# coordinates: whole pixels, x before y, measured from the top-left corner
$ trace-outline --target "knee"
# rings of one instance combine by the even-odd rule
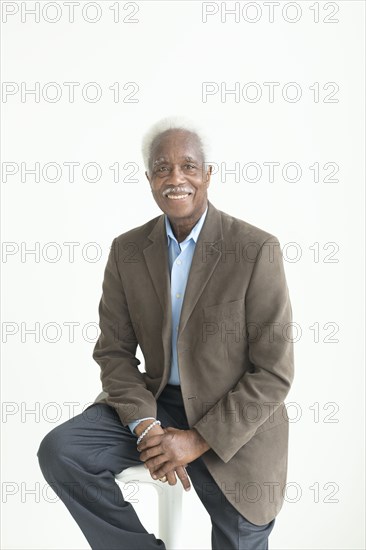
[[[61,455],[62,443],[62,439],[60,431],[56,427],[46,434],[42,440],[37,451],[37,455],[40,467],[46,477],[46,472],[53,470],[56,465],[60,463]]]

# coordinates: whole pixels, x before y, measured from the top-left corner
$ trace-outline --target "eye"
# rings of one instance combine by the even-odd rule
[[[196,167],[195,165],[191,164],[187,164],[184,166],[190,170],[195,169]]]

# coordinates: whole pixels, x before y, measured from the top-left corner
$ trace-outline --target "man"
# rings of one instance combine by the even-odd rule
[[[153,196],[163,214],[117,237],[113,241],[104,275],[103,292],[99,307],[101,333],[92,355],[100,366],[104,394],[83,413],[53,429],[42,441],[38,454],[44,476],[73,515],[93,549],[150,549],[165,548],[164,542],[145,530],[131,504],[124,501],[121,491],[116,494],[114,476],[127,467],[143,462],[153,477],[171,485],[181,482],[187,491],[192,484],[212,520],[212,549],[268,549],[268,538],[282,504],[287,465],[288,421],[284,401],[293,379],[292,313],[278,238],[265,231],[216,209],[207,197],[212,168],[206,162],[205,144],[198,133],[185,125],[164,120],[153,127],[144,139],[143,150],[147,176]],[[138,370],[139,362],[135,355],[138,344],[145,358],[145,372]],[[87,486],[97,487],[98,499],[87,498]]]

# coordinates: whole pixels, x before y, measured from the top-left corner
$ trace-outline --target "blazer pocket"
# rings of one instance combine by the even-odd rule
[[[242,298],[237,300],[210,306],[203,307],[204,313],[204,319],[207,321],[223,321],[226,319],[235,320],[239,320],[244,318],[244,298]]]

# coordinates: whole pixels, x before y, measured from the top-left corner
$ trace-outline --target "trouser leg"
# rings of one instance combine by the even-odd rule
[[[187,466],[187,472],[200,499],[210,516],[212,525],[211,541],[212,545],[212,550],[268,550],[268,537],[273,528],[275,520],[273,519],[270,523],[261,526],[255,525],[250,522],[236,510],[226,497],[209,472],[202,458],[200,457]]]
[[[42,472],[46,480],[66,506],[80,527],[93,550],[123,550],[151,550],[166,549],[163,541],[148,533],[140,521],[131,503],[124,500],[122,493],[115,480],[115,475],[127,468],[141,463],[136,446],[136,437],[132,435],[128,427],[123,427],[115,410],[107,404],[96,403],[78,415],[51,430],[42,440],[37,454]]]

